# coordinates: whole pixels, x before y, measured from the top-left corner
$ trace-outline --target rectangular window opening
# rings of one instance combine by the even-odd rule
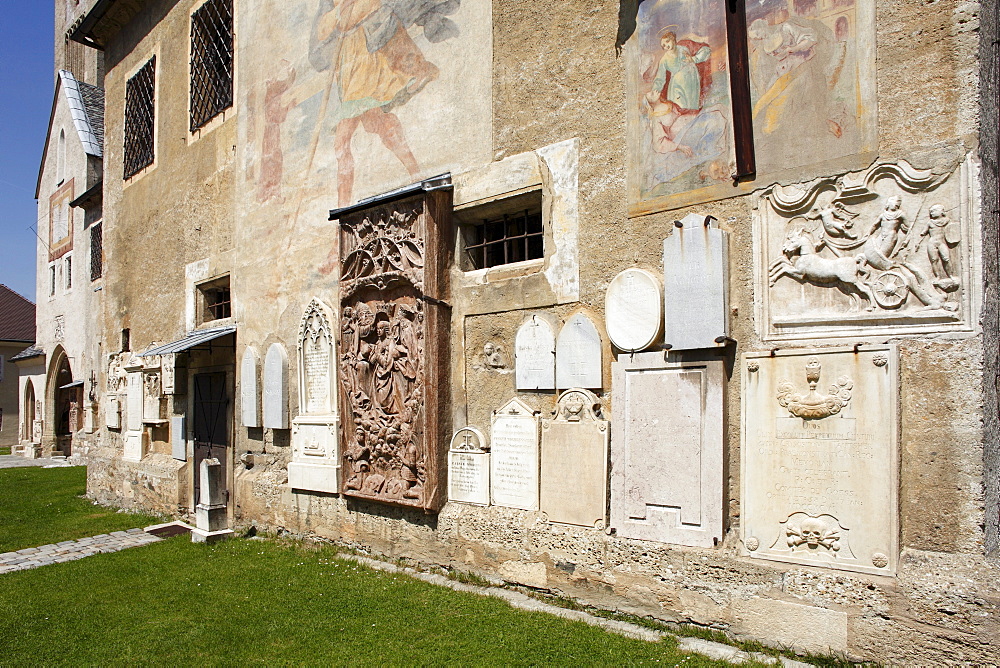
[[[191,17],[190,106],[190,131],[195,132],[233,104],[233,56],[234,48],[232,0],[207,0]]]
[[[454,212],[461,231],[463,245],[462,262],[464,270],[482,269],[519,262],[544,258],[544,230],[540,190],[494,202]]]
[[[72,287],[72,256],[66,256],[64,265],[65,277],[65,287],[68,292]]]
[[[126,84],[125,124],[124,143],[124,178],[128,179],[153,163],[154,157],[155,111],[155,74],[156,58],[154,55]]]
[[[103,271],[103,242],[102,223],[98,222],[90,228],[91,241],[90,252],[90,275],[91,281],[95,281],[102,277]]]
[[[231,317],[232,313],[231,306],[231,296],[229,276],[225,276],[197,286],[203,306],[201,322],[207,322]]]

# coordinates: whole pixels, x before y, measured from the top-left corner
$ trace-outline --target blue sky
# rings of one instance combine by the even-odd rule
[[[33,301],[35,300],[36,205],[34,194],[39,164],[50,112],[54,87],[53,48],[53,3],[42,0],[0,0],[4,18],[0,25],[0,202],[0,282]]]

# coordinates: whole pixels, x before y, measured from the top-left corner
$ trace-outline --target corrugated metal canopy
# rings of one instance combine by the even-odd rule
[[[236,332],[236,326],[229,326],[203,330],[197,330],[189,333],[182,339],[155,347],[140,354],[139,357],[146,357],[158,355],[182,352],[189,350],[199,345]]]
[[[82,387],[85,381],[79,380],[64,385],[59,387],[58,389],[68,389],[76,387]]]

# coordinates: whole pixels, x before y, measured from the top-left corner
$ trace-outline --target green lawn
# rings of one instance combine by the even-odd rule
[[[235,540],[215,546],[196,545],[183,535],[151,546],[89,557],[80,561],[0,576],[0,636],[6,645],[0,664],[9,665],[105,665],[144,664],[165,665],[628,665],[649,664],[695,666],[727,665],[678,652],[673,641],[651,643],[628,639],[542,613],[529,613],[511,609],[504,601],[456,592],[399,575],[373,571],[348,560],[336,559],[331,548],[316,549],[259,540]]]
[[[11,453],[11,446],[0,446],[0,455],[10,455]]]
[[[30,467],[22,468],[0,469],[0,553],[120,530],[144,526],[161,521],[157,517],[125,513],[93,504],[82,496],[86,491],[86,471],[84,467],[64,467],[48,469]]]
[[[334,547],[236,539],[214,546],[194,544],[184,535],[151,545],[0,576],[0,666],[72,665],[352,665],[628,665],[651,664],[691,667],[728,665],[679,652],[673,639],[654,643],[632,640],[547,614],[518,611],[496,599],[457,592],[397,574],[377,572],[336,556]],[[84,487],[83,468],[31,469],[0,469],[0,551],[137,526],[154,519],[114,513],[78,498]]]

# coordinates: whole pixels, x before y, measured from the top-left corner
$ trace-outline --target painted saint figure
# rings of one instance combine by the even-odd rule
[[[664,52],[659,61],[653,83],[653,89],[650,93],[650,103],[663,102],[674,103],[682,113],[701,110],[708,75],[707,68],[698,66],[707,62],[711,56],[709,45],[688,40],[677,41],[676,33],[665,31],[660,39]]]
[[[258,202],[264,203],[274,198],[279,198],[283,169],[283,153],[281,143],[281,127],[286,119],[288,113],[296,104],[295,100],[285,101],[285,95],[290,89],[296,78],[296,71],[287,65],[287,61],[283,61],[286,66],[285,77],[267,80],[264,97],[264,131],[261,148],[261,171],[258,186]]]

